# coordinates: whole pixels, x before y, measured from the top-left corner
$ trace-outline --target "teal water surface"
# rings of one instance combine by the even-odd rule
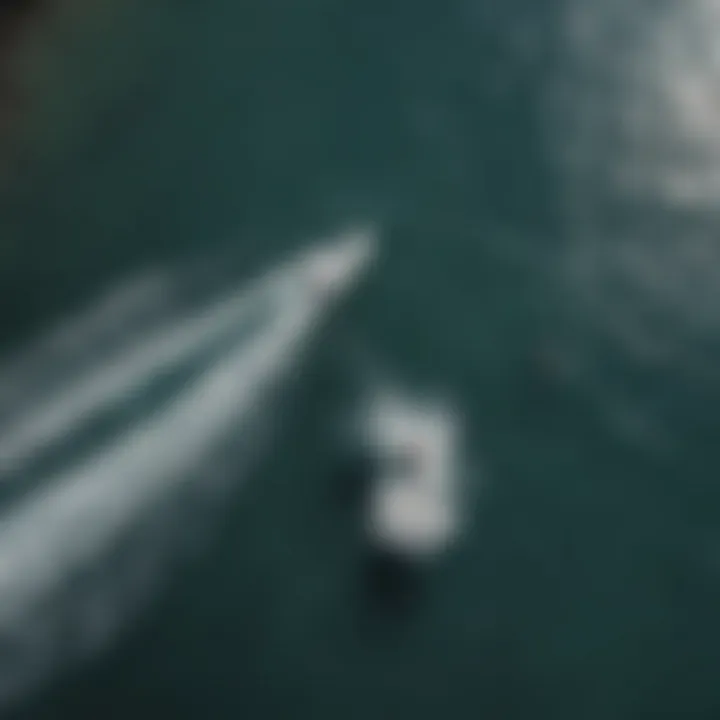
[[[560,271],[579,237],[565,214],[567,182],[547,101],[566,66],[559,38],[565,6],[561,3],[374,0],[338,2],[195,2],[149,3],[135,27],[118,29],[129,56],[144,54],[100,104],[83,110],[93,119],[84,135],[46,167],[41,162],[3,202],[2,346],[10,350],[52,321],[88,301],[109,281],[134,272],[234,248],[248,272],[280,259],[284,252],[348,222],[371,220],[381,228],[381,259],[368,283],[327,333],[287,410],[282,435],[262,467],[236,495],[211,544],[155,603],[140,625],[91,665],[69,673],[18,710],[26,718],[338,718],[712,718],[720,711],[718,502],[712,380],[689,379],[681,366],[643,364],[604,336]],[[428,578],[428,595],[413,616],[389,622],[365,613],[361,554],[352,515],[334,500],[337,427],[353,372],[353,347],[363,347],[417,389],[440,387],[456,398],[465,418],[477,500],[472,525],[460,546]],[[639,208],[612,207],[602,219],[610,228],[643,226],[679,233],[688,219],[647,204]]]

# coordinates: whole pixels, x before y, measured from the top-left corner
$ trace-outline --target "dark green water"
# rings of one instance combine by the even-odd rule
[[[250,269],[266,264],[308,239],[357,218],[375,220],[383,230],[382,257],[375,274],[319,348],[288,412],[281,441],[249,484],[239,491],[212,544],[114,649],[37,696],[20,714],[29,718],[328,718],[711,718],[720,713],[719,518],[713,382],[689,378],[681,364],[643,365],[601,333],[558,269],[579,239],[565,212],[568,193],[547,99],[567,62],[559,46],[560,4],[306,0],[301,3],[212,1],[151,4],[107,46],[136,59],[125,76],[104,79],[119,88],[82,107],[87,129],[50,163],[37,165],[2,207],[2,344],[8,349],[95,295],[106,282],[139,269],[204,255],[235,242]],[[351,370],[348,337],[379,356],[413,387],[442,386],[460,400],[481,491],[472,528],[457,550],[431,578],[426,602],[405,622],[389,623],[363,614],[360,554],[350,514],[333,501],[334,433]],[[601,206],[603,227],[678,232],[691,220],[647,203],[639,208]],[[552,355],[592,360],[588,370],[569,382]],[[677,335],[688,354],[700,353]]]

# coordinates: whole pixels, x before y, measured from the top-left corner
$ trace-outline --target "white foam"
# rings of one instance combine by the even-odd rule
[[[392,390],[386,389],[376,395],[369,407],[363,431],[366,448],[378,461],[379,471],[372,493],[367,523],[371,543],[387,551],[409,557],[433,557],[445,550],[458,536],[461,524],[460,509],[461,497],[459,419],[457,412],[446,402],[407,398]]]

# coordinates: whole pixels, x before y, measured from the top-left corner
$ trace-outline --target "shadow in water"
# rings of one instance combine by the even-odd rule
[[[425,592],[425,570],[411,560],[372,546],[365,532],[368,503],[376,473],[374,460],[361,454],[351,454],[338,460],[332,473],[332,499],[336,508],[347,520],[354,536],[357,550],[356,561],[356,594],[361,632],[386,636],[401,630],[422,608]]]
[[[370,550],[363,559],[361,578],[366,609],[372,617],[382,620],[399,621],[408,619],[417,613],[422,603],[423,595],[423,577],[422,568],[408,560],[379,550]]]

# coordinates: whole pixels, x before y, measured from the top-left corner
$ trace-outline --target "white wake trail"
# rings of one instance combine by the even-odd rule
[[[160,372],[172,365],[191,358],[210,344],[226,335],[245,320],[258,300],[259,289],[264,288],[267,294],[271,291],[272,277],[266,277],[248,287],[236,291],[206,307],[202,308],[189,318],[182,318],[142,338],[90,372],[62,386],[52,397],[19,413],[6,432],[0,434],[0,480],[9,478],[41,449],[57,441],[91,419],[93,415],[124,400],[129,394],[138,392]],[[99,316],[111,324],[114,318],[100,312]]]
[[[172,526],[178,499],[190,495],[193,515],[203,512],[201,498],[215,498],[226,489],[217,479],[218,470],[227,466],[235,484],[246,475],[248,457],[259,450],[258,429],[273,411],[276,392],[285,386],[326,319],[365,268],[364,246],[356,240],[306,253],[244,289],[233,292],[191,318],[176,323],[161,336],[123,356],[129,367],[118,361],[77,384],[76,394],[65,395],[62,406],[51,400],[53,423],[47,427],[61,440],[88,408],[113,402],[133,384],[142,383],[168,363],[188,357],[223,337],[226,345],[203,359],[203,371],[174,395],[166,405],[128,427],[105,446],[46,477],[41,487],[14,503],[0,521],[0,708],[14,701],[59,670],[87,656],[121,629],[161,582],[184,527]],[[237,337],[234,326],[257,304],[270,303],[267,321],[249,337]],[[32,435],[37,444],[51,433]],[[3,445],[18,452],[20,441]],[[237,452],[228,464],[228,446]],[[43,408],[35,408],[40,423]]]

